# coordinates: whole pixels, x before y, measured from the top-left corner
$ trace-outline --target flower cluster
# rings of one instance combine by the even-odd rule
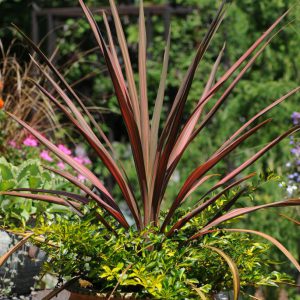
[[[299,190],[300,176],[300,141],[297,141],[292,135],[290,138],[290,143],[292,146],[291,151],[290,149],[292,156],[293,154],[293,159],[286,164],[286,166],[288,169],[288,180],[287,185],[282,185],[287,188],[286,189],[287,192],[289,196],[293,195]],[[293,112],[291,116],[292,121],[294,125],[299,125],[300,123],[300,112]]]
[[[63,161],[59,160],[55,157],[53,157],[49,151],[41,148],[38,140],[34,136],[30,135],[24,139],[22,143],[22,147],[17,144],[14,140],[9,141],[10,147],[20,150],[24,147],[28,148],[29,147],[35,148],[39,149],[39,155],[41,159],[51,163],[54,163],[59,169],[63,170],[67,167]],[[73,156],[73,151],[63,144],[58,144],[57,147],[65,154],[71,157],[79,163],[83,165],[87,165],[91,164],[91,161],[87,155],[85,149],[80,145],[76,146]],[[86,180],[86,179],[82,174],[78,174],[77,177],[82,182]]]

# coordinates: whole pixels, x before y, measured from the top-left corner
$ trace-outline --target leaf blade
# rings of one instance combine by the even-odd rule
[[[3,255],[0,258],[0,268],[1,268],[10,256],[25,244],[28,240],[34,233],[29,233],[25,235],[23,239],[14,246],[7,252]]]
[[[212,250],[219,254],[226,262],[228,265],[232,274],[233,278],[233,293],[234,291],[233,298],[234,300],[238,300],[240,292],[240,278],[238,269],[235,263],[231,257],[227,255],[224,251],[218,248],[212,246],[206,245],[202,247],[204,247]]]

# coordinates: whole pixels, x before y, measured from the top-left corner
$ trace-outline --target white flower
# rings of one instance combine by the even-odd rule
[[[287,188],[287,193],[290,195],[292,195],[295,190],[297,190],[297,186],[295,185],[289,185]]]

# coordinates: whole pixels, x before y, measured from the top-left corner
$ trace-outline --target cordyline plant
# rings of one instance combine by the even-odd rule
[[[137,231],[143,232],[149,225],[159,229],[160,233],[165,235],[165,239],[170,239],[193,219],[213,206],[224,195],[253,177],[253,173],[240,176],[244,171],[284,138],[300,129],[299,124],[274,139],[237,167],[225,174],[204,194],[190,211],[179,218],[175,218],[178,208],[185,203],[193,192],[215,175],[209,173],[213,167],[223,160],[249,138],[258,132],[260,135],[263,128],[270,123],[271,118],[256,124],[257,120],[286,99],[298,91],[299,87],[292,90],[260,111],[246,122],[235,132],[204,162],[193,170],[187,178],[169,207],[162,222],[160,214],[165,192],[171,177],[179,162],[189,145],[201,132],[212,119],[245,74],[268,45],[273,37],[272,33],[288,12],[279,17],[223,75],[216,82],[216,73],[222,58],[224,47],[220,52],[212,69],[208,80],[196,106],[188,118],[184,118],[184,109],[197,68],[223,19],[227,4],[223,1],[198,48],[195,56],[182,81],[162,129],[160,127],[169,58],[170,34],[166,44],[159,87],[152,116],[149,117],[147,90],[146,49],[146,35],[143,5],[141,0],[139,23],[139,48],[138,61],[139,83],[137,87],[124,33],[115,3],[110,0],[111,10],[125,71],[123,72],[105,12],[103,16],[108,42],[104,38],[93,16],[82,0],[78,0],[90,25],[101,52],[104,57],[114,88],[130,143],[140,190],[141,202],[137,198],[124,169],[121,164],[115,157],[113,146],[80,99],[58,70],[36,45],[22,32],[23,36],[53,73],[46,72],[34,58],[31,59],[44,75],[59,96],[60,101],[37,82],[36,85],[65,115],[81,134],[103,162],[119,187],[131,213]],[[81,182],[69,172],[53,169],[50,170],[70,181],[84,192],[85,196],[58,190],[22,189],[6,192],[1,194],[52,202],[71,207],[78,215],[82,215],[82,206],[94,200],[100,208],[113,217],[120,227],[131,230],[128,221],[112,195],[99,178],[88,169],[63,152],[39,132],[11,113],[7,112],[9,116],[18,122],[51,151],[75,170],[86,177],[93,188]],[[300,205],[300,199],[292,199],[250,207],[231,209],[239,198],[243,195],[246,189],[241,188],[230,201],[224,204],[219,211],[188,237],[188,241],[202,238],[206,235],[218,230],[218,226],[229,220],[264,208],[293,206]],[[262,236],[276,245],[300,271],[300,266],[290,253],[278,241],[263,233],[245,229],[227,229],[227,231],[252,233]],[[235,300],[239,291],[238,272],[234,262],[226,256],[235,279]],[[99,213],[98,218],[108,230],[117,235],[118,228]],[[214,102],[213,106],[206,113],[206,107],[209,102]]]

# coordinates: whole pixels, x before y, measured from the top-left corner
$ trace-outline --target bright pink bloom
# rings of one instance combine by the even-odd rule
[[[72,151],[62,144],[59,144],[58,147],[61,151],[67,155],[71,155],[72,153]]]
[[[24,138],[23,144],[26,146],[33,147],[37,147],[38,145],[38,140],[36,139],[32,136],[28,136],[25,140]]]
[[[47,150],[43,150],[40,154],[40,157],[45,160],[48,161],[52,162],[53,160],[54,159],[50,156],[48,151]]]
[[[61,161],[57,163],[57,166],[62,170],[66,169],[65,168],[65,166],[64,162]]]

